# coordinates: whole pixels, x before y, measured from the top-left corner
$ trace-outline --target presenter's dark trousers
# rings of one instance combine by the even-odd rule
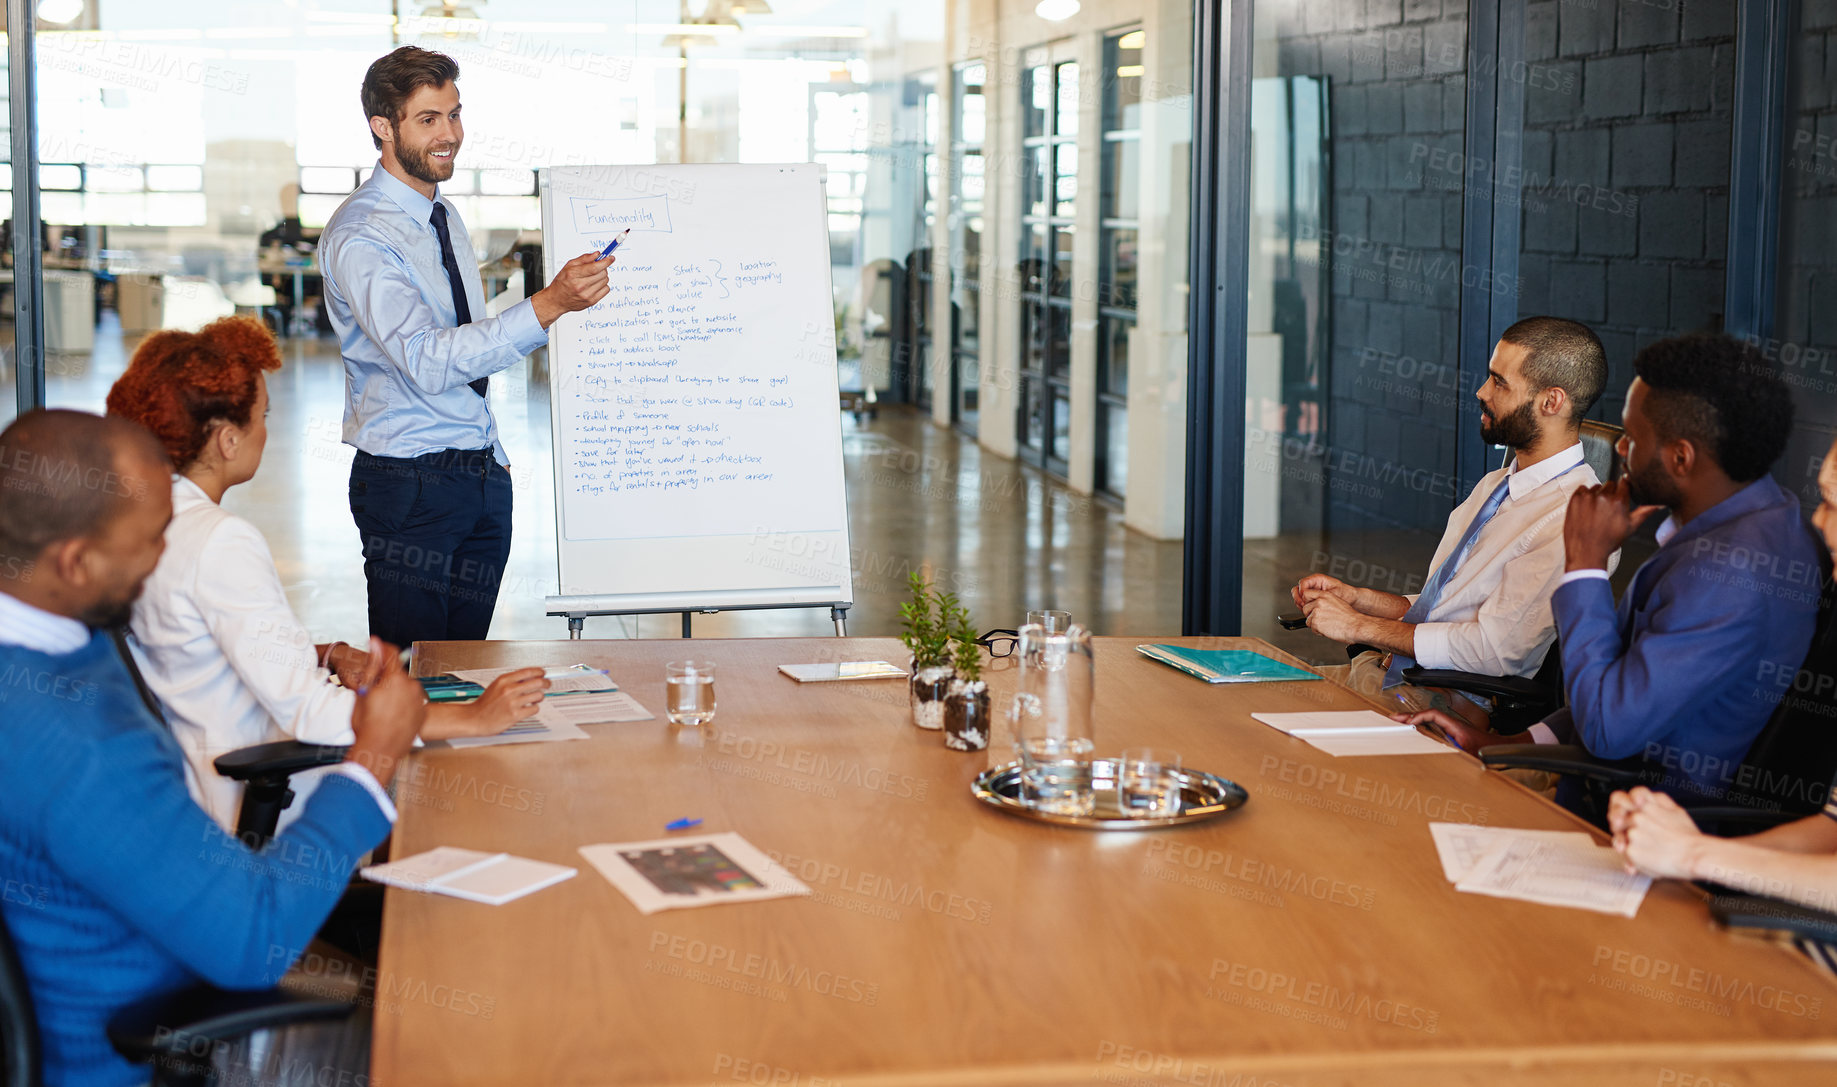
[[[483,640],[487,637],[511,543],[512,484],[507,470],[486,450],[446,450],[414,458],[377,457],[359,450],[353,462],[349,485],[350,510],[362,538],[370,633],[400,648],[431,640]]]

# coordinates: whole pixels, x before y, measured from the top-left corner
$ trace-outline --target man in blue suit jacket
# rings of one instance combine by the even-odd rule
[[[130,607],[160,557],[171,508],[167,455],[137,424],[68,411],[37,411],[0,432],[0,911],[15,942],[34,1001],[48,1085],[142,1084],[150,1074],[115,1055],[104,1033],[109,1018],[131,1002],[204,980],[228,989],[267,989],[286,971],[338,900],[356,859],[384,839],[396,812],[384,790],[425,716],[420,688],[402,672],[397,655],[373,640],[370,673],[352,720],[357,739],[290,828],[258,853],[227,834],[190,798],[183,755],[112,631],[124,630]]]
[[[1659,787],[1678,796],[1715,797],[1726,786],[1798,670],[1814,632],[1821,574],[1817,542],[1802,517],[1800,503],[1766,473],[1785,448],[1793,414],[1790,392],[1759,352],[1727,336],[1698,334],[1655,342],[1639,352],[1623,414],[1625,479],[1580,490],[1571,498],[1564,530],[1566,571],[1553,596],[1568,705],[1525,733],[1501,738],[1439,715],[1417,714],[1411,720],[1434,721],[1467,750],[1503,743],[1578,743],[1602,759],[1642,757],[1664,771]],[[1671,514],[1656,532],[1660,550],[1637,571],[1616,610],[1608,582],[1607,559],[1646,518],[1663,507]]]

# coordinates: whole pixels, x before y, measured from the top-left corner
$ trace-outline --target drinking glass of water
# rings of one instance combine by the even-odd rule
[[[699,726],[712,720],[716,712],[715,663],[706,661],[669,662],[666,666],[666,712],[670,723],[681,726]]]
[[[1094,672],[1090,634],[1080,626],[1050,633],[1043,624],[1026,624],[1018,632],[1022,663],[1018,690],[1011,705],[1010,716],[1021,764],[1021,801],[1039,810],[1066,815],[1090,815],[1094,809],[1095,799],[1092,770]]]
[[[1072,624],[1070,613],[1063,610],[1032,610],[1027,613],[1026,624],[1042,626],[1046,634],[1061,634],[1069,630]]]
[[[1151,748],[1131,748],[1124,751],[1117,764],[1116,781],[1118,805],[1124,816],[1142,818],[1165,818],[1179,814],[1181,807],[1181,754],[1170,750]]]
[[[1091,755],[1094,749],[1093,741],[1086,739],[1055,737],[1035,737],[1023,740],[1019,747],[1022,767],[1021,800],[1037,810],[1063,815],[1090,816],[1096,809]]]

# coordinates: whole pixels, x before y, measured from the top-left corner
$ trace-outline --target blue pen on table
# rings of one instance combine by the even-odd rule
[[[703,820],[699,818],[681,818],[666,824],[665,829],[669,831],[688,829],[702,824]]]
[[[626,228],[610,242],[598,255],[596,260],[604,260],[614,252],[623,242],[631,232],[631,228]]]

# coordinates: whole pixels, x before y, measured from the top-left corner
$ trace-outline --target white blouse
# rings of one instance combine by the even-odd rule
[[[251,524],[221,509],[192,480],[173,476],[173,518],[165,534],[166,550],[134,606],[131,622],[137,660],[188,760],[188,784],[195,799],[225,829],[234,831],[244,786],[219,775],[211,763],[218,755],[247,746],[290,738],[316,743],[351,744],[354,692],[327,683],[328,671],[319,667],[313,638],[290,609],[266,539]],[[297,815],[325,770],[295,774],[291,786],[298,797],[280,818],[283,829]]]

